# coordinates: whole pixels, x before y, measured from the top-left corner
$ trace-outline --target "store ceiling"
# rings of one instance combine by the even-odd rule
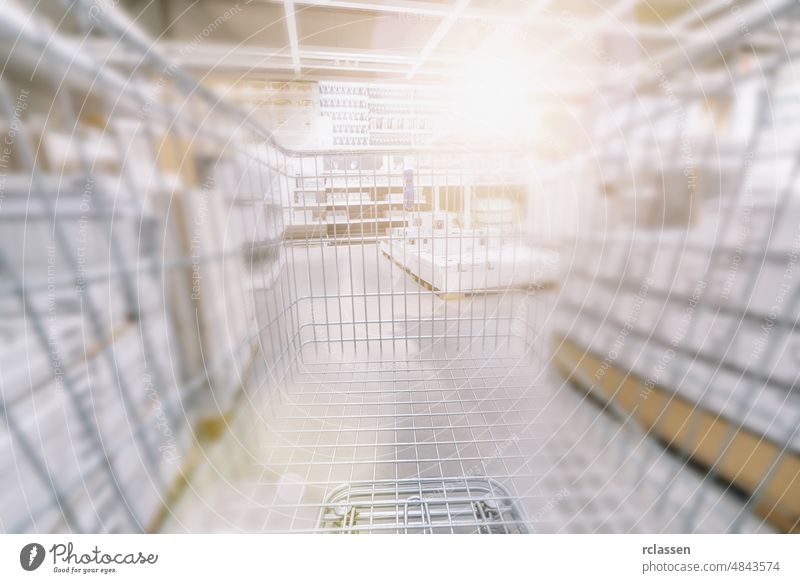
[[[156,39],[171,58],[204,74],[231,78],[376,79],[395,82],[439,82],[461,77],[503,75],[531,81],[545,93],[562,95],[594,91],[598,83],[606,84],[640,65],[724,35],[739,20],[746,21],[754,7],[768,11],[782,0],[490,0],[122,0],[121,7]],[[106,47],[111,61],[125,59],[124,55]]]

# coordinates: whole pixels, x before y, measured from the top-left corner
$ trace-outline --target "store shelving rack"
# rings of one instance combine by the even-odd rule
[[[589,211],[597,216],[608,210],[616,222],[589,225],[567,245],[569,256],[554,341],[556,365],[592,396],[648,431],[682,460],[707,472],[702,483],[717,481],[743,501],[727,520],[731,531],[741,531],[752,512],[781,530],[796,531],[800,517],[800,398],[793,356],[797,339],[796,228],[798,151],[796,45],[788,36],[797,25],[798,11],[792,3],[752,4],[747,11],[755,29],[743,29],[739,18],[727,18],[711,48],[701,42],[664,62],[649,62],[650,73],[631,91],[621,90],[608,98],[603,116],[593,109],[592,143],[604,143],[603,151],[578,161],[593,169],[603,202]],[[674,524],[690,532],[701,509],[718,502],[717,494],[699,485],[687,490]],[[677,470],[658,498],[664,499],[681,486]],[[713,63],[721,57],[726,68],[722,73]],[[682,68],[688,58],[693,71]]]

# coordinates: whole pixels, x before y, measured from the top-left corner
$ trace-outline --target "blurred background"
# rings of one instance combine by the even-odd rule
[[[793,66],[800,23],[796,2],[785,0],[523,0],[0,0],[0,419],[0,529],[6,532],[323,532],[335,533],[796,532],[800,518],[800,331],[798,148],[800,140],[800,86]]]

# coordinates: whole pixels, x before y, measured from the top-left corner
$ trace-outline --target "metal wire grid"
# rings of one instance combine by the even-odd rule
[[[285,406],[275,405],[275,418],[269,420],[276,437],[262,442],[278,444],[269,448],[264,466],[294,473],[310,489],[330,490],[342,484],[370,481],[377,489],[404,485],[406,489],[416,484],[422,499],[433,481],[453,483],[470,476],[476,478],[489,474],[508,483],[511,478],[537,472],[536,457],[528,453],[536,449],[535,416],[542,406],[530,389],[524,368],[513,368],[518,359],[494,359],[478,358],[458,360],[440,357],[428,360],[397,363],[382,361],[358,364],[353,367],[317,366],[287,400]],[[314,519],[321,501],[309,496],[310,509],[284,508],[290,527],[308,527],[304,519]],[[281,522],[269,520],[267,528],[281,527]],[[270,510],[277,519],[282,510],[274,505]]]
[[[92,91],[108,98],[120,94],[148,112],[142,131],[160,135],[165,125],[189,140],[192,150],[176,156],[204,164],[216,194],[231,196],[210,222],[218,231],[200,236],[203,252],[193,253],[194,239],[184,233],[173,254],[134,263],[129,255],[87,278],[91,285],[132,275],[138,283],[147,267],[156,287],[191,297],[193,266],[203,264],[203,297],[213,296],[191,314],[207,334],[187,333],[179,302],[166,292],[154,309],[127,313],[143,352],[138,357],[159,378],[160,402],[181,429],[207,409],[219,413],[224,396],[244,384],[245,429],[265,447],[255,466],[258,473],[239,513],[252,522],[254,501],[260,501],[253,529],[319,530],[334,491],[368,491],[371,503],[388,491],[417,487],[420,507],[389,522],[389,531],[410,516],[415,529],[524,531],[523,521],[542,531],[565,529],[586,531],[678,528],[674,523],[685,488],[714,494],[694,497],[704,512],[687,515],[693,528],[725,529],[720,513],[735,512],[743,529],[765,528],[733,503],[729,495],[682,464],[673,464],[645,438],[632,452],[626,439],[635,429],[608,421],[584,402],[563,404],[564,392],[534,382],[544,378],[545,353],[540,343],[548,329],[533,295],[510,290],[542,282],[536,262],[517,261],[530,242],[517,213],[512,229],[448,223],[448,212],[464,215],[474,187],[492,183],[496,194],[515,200],[527,157],[508,153],[425,153],[417,152],[291,153],[274,145],[267,135],[161,58],[141,36],[124,32],[128,24],[109,8],[90,23],[143,57],[136,74],[152,81],[167,73],[172,99],[151,100],[75,47],[60,45],[51,30],[18,26],[19,19],[3,18],[4,30],[54,67],[49,81],[80,81],[64,63],[77,52],[81,66],[101,81]],[[155,427],[138,424],[127,457],[106,446],[96,402],[86,406],[74,385],[64,388],[90,440],[83,450],[89,459],[69,464],[80,476],[65,480],[22,422],[30,418],[19,401],[9,402],[4,382],[3,414],[20,464],[30,464],[41,485],[42,508],[2,517],[5,529],[139,530],[158,504],[131,509],[146,498],[136,478],[156,483],[153,499],[160,502],[175,469],[159,446],[158,406],[135,401],[124,408],[126,427],[137,407],[156,419]],[[33,296],[48,287],[27,277],[12,277],[7,287],[25,307],[24,327],[30,327],[43,347],[51,347]],[[130,390],[114,356],[120,349],[96,332],[102,364],[122,397],[149,392]],[[479,484],[477,498],[435,498],[435,514],[426,501],[432,485]],[[47,217],[53,217],[38,158],[28,157],[26,168]],[[482,514],[486,484],[514,509],[487,520]],[[423,269],[424,251],[459,257],[453,270]],[[439,521],[443,504],[446,516],[460,503],[469,503],[474,522]],[[152,179],[167,185],[175,172],[164,171],[160,147],[152,159]],[[12,474],[23,488],[9,491],[8,500],[23,500],[34,478],[25,477],[18,465]],[[162,460],[126,474],[119,469],[132,455]],[[224,236],[231,230],[250,235],[269,225],[273,230],[229,246]],[[157,232],[180,233],[181,227],[154,212]],[[220,185],[224,159],[237,160],[226,168],[238,180]],[[246,208],[235,229],[225,206]],[[77,369],[65,378],[90,380],[101,373]],[[81,275],[74,269],[55,282],[70,287]],[[126,116],[111,100],[104,110],[109,119]],[[21,119],[6,89],[7,119]],[[166,329],[162,346],[148,340],[160,324]],[[308,191],[334,198],[309,202],[296,197]],[[512,249],[508,264],[498,255],[487,253],[492,247]],[[413,170],[412,195],[404,197],[407,169]],[[348,195],[366,190],[371,197],[354,205]],[[346,513],[340,529],[353,530],[355,515]],[[4,243],[4,274],[14,275]],[[237,500],[236,493],[222,490],[223,504]],[[55,378],[64,367],[58,358],[50,363]],[[204,266],[234,264],[233,273]],[[253,452],[243,449],[243,463],[253,464]],[[654,476],[673,475],[665,489]],[[209,109],[225,123],[208,124]],[[78,126],[73,106],[64,116]],[[630,475],[634,461],[647,470]],[[193,150],[207,143],[206,158]],[[187,210],[183,226],[198,215]],[[562,421],[582,418],[574,428]],[[66,443],[79,444],[68,430]]]
[[[13,354],[25,354],[4,383],[3,400],[9,488],[4,489],[3,524],[7,530],[129,531],[153,528],[192,443],[199,438],[195,424],[207,417],[225,417],[236,402],[237,391],[257,369],[264,382],[259,388],[286,387],[307,361],[298,357],[306,345],[363,343],[367,350],[394,350],[394,344],[436,343],[439,330],[460,349],[466,340],[499,345],[519,332],[491,310],[491,300],[465,318],[460,296],[453,306],[446,300],[442,318],[427,318],[421,299],[435,303],[435,276],[427,291],[403,279],[403,291],[362,290],[364,313],[359,319],[355,293],[346,291],[339,258],[348,254],[350,282],[354,281],[353,251],[378,255],[378,241],[393,239],[391,229],[403,224],[402,240],[408,237],[409,224],[438,186],[490,171],[496,184],[497,169],[510,175],[508,156],[470,153],[441,156],[447,171],[428,170],[431,177],[426,183],[420,153],[414,154],[417,173],[409,200],[373,202],[403,215],[354,231],[350,217],[341,225],[294,242],[284,223],[307,179],[333,181],[335,191],[352,189],[351,177],[365,182],[368,172],[325,173],[321,169],[336,154],[293,154],[275,145],[269,136],[164,59],[137,29],[110,5],[96,13],[87,2],[65,3],[79,30],[116,39],[142,59],[133,73],[111,70],[58,33],[45,17],[29,20],[12,6],[2,20],[4,38],[14,39],[10,72],[1,93],[8,133],[14,141],[13,182],[7,198],[25,210],[25,214],[12,214],[5,203],[3,218],[14,222],[1,250],[5,297],[10,310],[21,304],[23,315],[6,328]],[[458,236],[430,235],[438,243],[491,247],[493,237],[518,244],[521,232],[500,233],[474,229]],[[18,249],[42,249],[24,229],[35,220],[52,229],[51,260],[18,254]],[[323,290],[315,289],[310,263],[306,295],[297,293],[299,257],[320,251]],[[388,192],[404,179],[403,166],[390,165],[380,172]],[[33,361],[48,363],[51,372],[32,385],[27,382]],[[333,253],[337,285],[327,290],[326,266]],[[381,152],[380,159],[409,161],[406,152]],[[42,436],[39,425],[45,413],[55,432]],[[415,299],[419,310],[414,323],[404,311]],[[367,293],[377,298],[377,315],[367,309]],[[467,158],[492,165],[465,167]],[[357,154],[364,162],[376,156],[371,152]],[[64,444],[71,449],[71,459],[60,454]],[[37,500],[36,506],[19,506],[26,499]],[[464,199],[464,188],[451,197]]]
[[[760,477],[759,482],[751,493],[745,497],[744,501],[737,501],[737,496],[743,495],[738,491],[738,485],[729,483],[730,478],[716,472],[717,466],[723,466],[725,457],[731,454],[730,443],[730,437],[723,440],[723,444],[715,456],[715,461],[710,464],[711,472],[706,475],[701,472],[696,472],[688,467],[688,457],[679,457],[679,462],[665,461],[663,452],[649,457],[638,454],[638,449],[650,449],[650,444],[639,437],[633,442],[637,444],[637,449],[631,452],[629,447],[621,445],[621,451],[630,453],[625,454],[625,461],[620,463],[620,467],[627,466],[629,461],[634,460],[639,469],[636,473],[639,484],[647,483],[652,489],[654,499],[641,501],[641,505],[632,503],[631,506],[635,508],[652,508],[653,506],[669,502],[667,506],[675,513],[670,516],[661,516],[661,521],[651,522],[643,518],[646,511],[637,518],[607,517],[600,521],[592,523],[589,519],[586,529],[607,528],[625,530],[638,526],[645,528],[659,528],[683,530],[699,529],[722,530],[757,530],[770,529],[763,522],[763,520],[753,516],[750,511],[758,505],[758,495],[764,489],[764,485],[769,483],[784,456],[794,455],[796,448],[793,444],[797,429],[797,410],[794,404],[794,396],[790,394],[778,401],[765,399],[762,407],[767,427],[767,436],[778,444],[776,459],[768,463],[766,472]],[[635,271],[633,264],[629,270],[624,271],[625,275],[622,284],[615,278],[601,276],[590,270],[589,266],[594,259],[596,250],[602,249],[604,244],[610,244],[606,237],[597,238],[585,237],[582,242],[583,246],[577,248],[576,255],[579,259],[577,268],[569,274],[574,278],[565,285],[567,300],[561,304],[569,315],[566,319],[567,325],[562,325],[561,330],[566,329],[571,336],[580,340],[580,336],[573,333],[569,323],[574,321],[576,307],[580,308],[579,314],[588,316],[591,312],[593,318],[581,323],[582,328],[588,331],[590,336],[594,342],[589,346],[594,348],[597,353],[603,354],[607,349],[608,345],[614,343],[614,334],[603,334],[603,331],[609,329],[615,333],[622,329],[626,330],[626,336],[633,337],[640,336],[646,339],[645,348],[636,347],[639,352],[635,354],[634,360],[626,359],[625,355],[615,356],[614,360],[621,364],[630,366],[630,370],[637,372],[644,378],[652,377],[652,369],[648,370],[648,365],[642,357],[644,351],[654,352],[655,356],[650,354],[650,366],[658,363],[658,359],[655,355],[660,354],[657,348],[659,341],[658,337],[653,336],[653,329],[664,331],[668,330],[669,322],[664,322],[659,326],[657,321],[648,324],[642,319],[639,327],[633,326],[629,327],[622,321],[612,322],[613,316],[613,311],[607,309],[603,303],[599,301],[602,297],[602,290],[604,285],[612,295],[616,296],[623,285],[627,285],[627,281],[632,279],[640,285],[630,289],[628,295],[622,297],[621,304],[626,302],[630,303],[632,299],[630,292],[641,289],[641,282],[637,280],[637,276],[641,277],[640,273]],[[348,285],[341,286],[342,278],[336,277],[337,284],[333,286],[337,291],[330,295],[325,289],[321,295],[322,302],[316,310],[317,315],[321,310],[326,313],[319,325],[312,309],[311,326],[313,335],[324,330],[324,334],[320,333],[323,343],[334,346],[338,345],[338,351],[334,352],[336,359],[344,358],[349,359],[355,358],[355,353],[350,353],[343,348],[352,341],[354,349],[358,347],[369,349],[370,345],[380,356],[380,350],[387,339],[383,332],[383,324],[387,321],[381,317],[376,321],[370,320],[367,314],[369,310],[366,306],[369,298],[373,296],[380,298],[380,293],[372,290],[362,281],[362,291],[353,291],[354,280],[351,275]],[[402,331],[398,338],[394,329],[395,321],[394,316],[391,321],[393,327],[392,334],[389,338],[390,350],[396,351],[391,356],[395,357],[399,354],[399,360],[406,363],[413,362],[413,358],[409,358],[409,349],[408,342],[412,341],[412,345],[410,349],[410,354],[416,355],[416,351],[422,346],[423,350],[435,348],[435,339],[442,339],[446,334],[426,330],[423,321],[427,326],[429,322],[428,317],[420,316],[415,324],[413,315],[409,316],[408,308],[409,288],[412,296],[418,294],[418,307],[422,307],[422,298],[431,298],[433,314],[437,313],[436,301],[437,291],[435,284],[429,289],[424,286],[413,286],[408,280],[402,279],[404,287],[401,297],[404,301],[400,325]],[[730,79],[723,79],[722,85],[711,89],[704,87],[696,87],[696,80],[685,79],[686,84],[681,86],[677,92],[690,103],[704,98],[710,93],[717,94],[723,94],[734,91],[741,86],[744,77],[758,77],[761,73],[771,74],[780,71],[787,72],[786,68],[780,66],[788,61],[788,76],[792,78],[791,63],[786,47],[784,44],[775,55],[756,54],[755,58],[758,63],[753,72],[748,75],[733,73]],[[767,152],[759,151],[753,147],[757,141],[755,137],[775,130],[776,124],[765,126],[759,119],[754,127],[752,136],[743,144],[733,145],[733,157],[729,151],[721,152],[715,152],[711,146],[717,138],[714,132],[707,132],[708,137],[704,143],[699,149],[702,157],[693,159],[693,163],[701,164],[705,162],[712,166],[722,160],[735,159],[737,152],[742,157],[755,152],[755,160],[762,164],[774,164],[776,147],[768,148]],[[651,249],[672,258],[679,267],[682,259],[682,253],[673,251],[662,252],[663,244],[668,242],[672,238],[669,233],[662,230],[649,233],[643,228],[631,244],[627,239],[624,244],[629,248],[636,247],[638,253],[643,242]],[[759,391],[740,389],[734,399],[730,400],[730,385],[737,386],[736,379],[731,384],[729,378],[716,381],[720,385],[729,385],[725,391],[726,403],[733,403],[733,407],[721,412],[736,420],[741,418],[742,412],[753,408],[754,400],[753,395]],[[733,366],[730,361],[728,348],[716,343],[715,347],[723,346],[723,350],[714,361],[712,367],[704,369],[706,373],[710,370],[724,368],[736,370],[744,377],[774,383],[773,373],[765,369],[759,372],[753,372],[749,365],[743,370],[741,365]],[[634,129],[637,123],[644,124],[652,121],[654,117],[662,116],[667,117],[675,111],[667,108],[661,111],[654,111],[646,110],[639,119],[642,120],[630,122],[625,126],[624,131],[619,131],[616,135],[621,141],[635,135]],[[496,330],[502,325],[504,311],[493,312],[494,316],[500,314],[497,318],[486,318],[487,313],[484,309],[484,313],[478,316],[479,323],[477,335],[481,338],[491,337],[493,333],[491,329]],[[680,376],[692,368],[692,362],[707,360],[708,358],[697,354],[690,348],[684,345],[680,345],[675,352],[686,352],[692,357],[692,361],[688,362],[684,359],[676,359],[672,361],[669,368]],[[743,189],[736,187],[736,175],[731,183],[730,176],[721,176],[714,190],[714,183],[706,184],[705,187],[711,187],[710,191],[703,193],[707,197],[711,192],[718,191],[725,195],[731,192],[738,192]],[[750,287],[749,295],[746,291],[744,298],[752,296],[753,287],[761,280],[757,264],[750,264],[751,271],[740,278]],[[735,42],[737,38],[742,38],[742,43],[748,43],[747,37],[743,38],[740,35],[733,34],[725,39],[719,45],[724,47],[726,54],[733,56],[742,47]],[[711,262],[713,266],[716,250],[716,244],[713,240],[710,245],[700,237],[699,241],[689,243],[689,247],[696,245],[701,254],[706,253],[711,257]],[[344,264],[353,274],[353,264],[352,246],[354,237],[352,237],[348,227],[344,232],[334,228],[335,233],[346,233],[349,246],[342,253],[348,256]],[[768,231],[764,231],[761,237],[756,237],[754,241],[756,250],[755,254],[757,258],[763,248],[765,256],[770,254]],[[663,301],[675,303],[677,301],[680,306],[681,296],[672,295],[670,290],[658,290],[654,289],[651,297],[659,298]],[[784,15],[784,19],[779,21],[776,26],[777,30],[777,36],[784,36],[786,31],[794,24],[793,14],[788,16]],[[680,386],[689,396],[697,397],[691,393],[691,385],[701,388],[710,384],[713,388],[714,383],[697,382],[681,384],[680,377],[675,386]],[[711,392],[707,390],[705,395],[701,389],[699,398],[695,400],[700,407],[713,409],[714,401],[707,395]],[[674,133],[672,138],[668,138],[666,142],[672,146],[666,150],[677,154],[682,142],[680,133]],[[447,475],[446,471],[442,469],[442,465],[452,459],[452,455],[444,455],[440,457],[424,458],[422,460],[435,462],[443,476]],[[444,235],[444,243],[452,242],[461,245],[465,242],[465,238],[452,231]],[[771,86],[767,85],[763,90],[762,105],[762,114],[764,104],[772,103],[772,98],[776,93]],[[773,180],[766,189],[773,192],[778,191],[782,193],[785,201],[792,189],[779,186]],[[354,315],[360,299],[365,305],[362,315],[358,318],[350,315],[351,319],[344,320],[341,315],[344,311]],[[627,486],[616,484],[623,500],[632,499],[629,482]],[[634,166],[641,163],[641,161],[633,162],[627,157],[622,157],[618,162],[624,171],[629,171],[628,165]],[[351,173],[354,180],[360,181],[365,180],[361,165],[357,165]],[[685,247],[686,239],[685,233],[681,233],[679,229],[675,229],[678,235],[675,239],[679,249]],[[700,300],[701,307],[709,307],[717,312],[727,309],[723,306],[718,306],[714,304],[706,305],[711,299]],[[351,418],[374,418],[379,421],[381,414],[371,412],[363,416],[356,414],[346,415]],[[413,232],[409,235],[408,232],[401,234],[404,243],[422,236],[420,232]],[[783,260],[783,266],[787,264],[786,248],[776,249],[774,255]],[[324,252],[321,251],[322,263],[332,265],[339,269],[338,257],[332,257],[330,264],[324,257]],[[414,412],[405,411],[399,415],[388,415],[394,419],[400,418],[404,419],[410,415],[413,419],[417,417]],[[473,309],[480,306],[480,301],[473,298],[463,302]],[[575,296],[575,291],[582,299],[581,305],[569,302],[569,295]],[[566,524],[574,524],[580,520],[577,516],[566,514]],[[388,463],[397,467],[406,460],[398,458],[389,458]],[[335,377],[335,383],[352,386],[352,379],[341,379]],[[723,216],[730,216],[733,204],[727,203],[723,208]],[[786,129],[786,119],[773,116],[782,129]],[[523,498],[528,496],[526,489],[522,489],[522,495],[518,489],[512,489],[516,496]],[[792,380],[783,381],[783,389],[789,391],[793,388]],[[472,332],[466,335],[465,343],[471,345],[476,333]],[[725,336],[729,338],[735,338],[737,328],[731,327]],[[465,323],[465,319],[460,315],[455,318],[457,329]],[[787,208],[779,205],[771,210],[778,216]],[[630,100],[630,109],[635,110],[639,102],[638,94],[635,99]],[[711,50],[704,54],[700,53],[696,56],[698,63],[711,54]],[[378,331],[372,332],[372,340],[370,340],[369,325],[377,323]],[[309,381],[316,386],[321,386],[327,382],[323,379]],[[795,177],[794,170],[788,174],[787,184],[791,184]],[[753,316],[752,312],[748,317],[761,321],[765,320],[763,314]],[[339,462],[329,460],[321,463],[326,466],[332,467]],[[790,319],[784,322],[786,328],[793,329],[794,322]],[[315,349],[319,339],[306,337]],[[779,336],[772,339],[773,342],[787,341],[786,336]],[[338,375],[334,366],[334,370],[323,368],[326,374]],[[311,415],[316,419],[327,419],[325,413]],[[757,23],[761,26],[770,26],[773,22],[762,20]],[[389,367],[397,366],[397,359],[393,358],[389,360]],[[667,273],[674,274],[680,273],[675,267],[667,269]],[[298,517],[295,513],[290,523],[294,527],[297,523]],[[387,393],[393,396],[396,385],[391,385]],[[355,274],[364,274],[368,271],[355,268]],[[408,267],[407,259],[405,258],[399,263],[404,267]],[[693,297],[688,300],[684,292],[683,299],[690,303],[695,303]],[[607,477],[604,481],[605,484],[618,481]],[[314,484],[313,480],[302,479],[303,484]],[[336,317],[332,324],[328,318],[332,312]],[[786,501],[792,495],[785,492],[782,501]],[[528,376],[535,376],[539,371],[527,371]],[[637,265],[647,267],[648,261],[640,261]],[[532,479],[529,484],[539,484],[539,479]],[[647,253],[639,253],[639,258],[647,258]],[[515,464],[511,455],[507,460],[511,465]],[[584,506],[591,504],[594,500],[591,496]],[[532,393],[529,385],[525,390],[526,395]],[[631,417],[622,416],[630,421],[625,426],[628,431]],[[788,257],[788,264],[792,263],[792,256],[791,251]],[[462,338],[461,334],[456,332],[455,336],[458,341]],[[615,502],[615,507],[618,511],[622,503]],[[722,486],[718,487],[714,480],[721,480]],[[795,479],[790,476],[789,480],[790,488]],[[521,454],[521,458],[532,455],[526,452]],[[346,302],[347,298],[351,300],[349,311]],[[744,168],[742,164],[734,164],[735,168]],[[614,176],[622,176],[625,172],[616,172]],[[367,460],[368,465],[375,465],[375,461]],[[444,324],[446,329],[449,320],[445,317]],[[322,363],[323,367],[329,367],[331,363]],[[796,151],[792,150],[788,153],[793,157]],[[745,48],[752,51],[752,46],[748,44]],[[367,373],[369,368],[356,372]],[[644,91],[648,89],[646,84],[640,89]],[[470,323],[474,323],[475,318],[470,316]],[[690,278],[680,284],[694,281]],[[376,382],[380,385],[380,379],[370,379]],[[415,167],[421,166],[418,162],[411,165]],[[378,281],[386,281],[386,278],[379,277]],[[342,287],[346,288],[346,293],[342,295]],[[533,329],[539,331],[540,327],[534,325]],[[335,428],[333,432],[339,432],[342,428]],[[542,464],[539,469],[545,468],[548,464]],[[395,307],[393,302],[387,311]],[[352,335],[349,334],[349,329],[352,324]],[[526,412],[531,415],[535,415],[532,410]],[[679,123],[675,127],[681,128],[683,124]],[[394,299],[394,293],[389,293],[388,295]],[[435,322],[429,329],[435,329]],[[301,362],[306,363],[307,359],[304,357]],[[691,432],[698,432],[696,426]],[[649,133],[645,131],[645,137],[649,137]],[[417,273],[422,272],[418,265]],[[353,480],[352,472],[348,479]],[[723,226],[720,231],[725,232],[725,227]],[[687,339],[691,337],[691,333],[686,335]],[[647,151],[647,147],[643,147],[642,151]],[[607,273],[616,273],[613,269]],[[416,314],[422,314],[421,308]],[[629,342],[627,346],[636,346]],[[387,237],[392,238],[391,231]],[[673,277],[672,284],[677,283]],[[702,377],[708,379],[708,375],[706,374]],[[445,308],[448,302],[445,297]],[[344,406],[348,403],[337,403]],[[348,184],[346,176],[344,184]],[[359,184],[359,188],[363,188],[363,184]],[[678,75],[676,82],[681,80]],[[443,360],[451,361],[450,357]],[[608,164],[605,159],[602,164]],[[428,285],[432,282],[422,282]],[[461,315],[461,309],[456,311]],[[700,317],[695,322],[701,322]],[[745,426],[743,421],[739,426]],[[386,445],[396,445],[391,442]],[[581,443],[582,448],[587,444]],[[415,272],[412,265],[411,272]],[[331,304],[328,300],[335,300]],[[331,337],[331,330],[333,330],[333,337]],[[741,338],[748,338],[745,334]],[[398,339],[401,345],[397,346]],[[676,493],[681,493],[676,498]],[[460,295],[458,301],[462,301]],[[692,310],[698,309],[693,306]],[[598,137],[598,142],[602,138]],[[659,140],[664,140],[660,136]],[[463,291],[463,287],[458,288]],[[345,300],[344,305],[341,300]],[[328,350],[332,350],[329,345]],[[776,383],[779,387],[781,383]],[[314,179],[318,178],[315,174]],[[585,305],[590,302],[589,306]],[[419,487],[424,490],[423,486]],[[660,165],[656,164],[656,168]],[[390,248],[394,247],[390,244]],[[792,313],[791,309],[788,313]],[[435,437],[432,441],[436,441]]]
[[[677,471],[681,464],[634,424],[611,416],[543,370],[541,364],[529,365],[526,358],[482,354],[475,357],[416,356],[399,362],[361,361],[352,356],[312,366],[283,392],[255,399],[234,428],[231,439],[209,453],[210,462],[195,482],[196,491],[175,508],[175,518],[167,527],[169,531],[200,530],[351,533],[364,532],[680,532],[680,510],[687,493],[698,487],[713,489],[715,504],[703,504],[693,525],[702,531],[721,532],[742,505],[692,467]],[[480,487],[462,498],[465,489],[488,482],[502,486],[513,505],[508,514],[486,521],[474,507],[483,497]],[[747,517],[746,530],[771,530],[755,518]],[[436,518],[428,518],[420,501],[430,501]],[[675,481],[668,496],[663,496],[665,482]],[[447,489],[462,493],[450,498]]]
[[[457,497],[429,501],[434,482],[462,489],[490,473],[499,482],[521,477],[526,489],[533,485],[524,478],[537,473],[536,439],[526,432],[535,427],[541,399],[531,388],[535,377],[527,368],[534,356],[525,344],[535,336],[528,322],[527,294],[513,290],[541,284],[539,263],[514,261],[527,239],[518,215],[501,228],[469,225],[469,203],[474,189],[485,187],[495,196],[516,197],[526,175],[525,157],[503,153],[448,153],[356,152],[345,155],[339,170],[328,154],[308,154],[296,175],[298,191],[311,187],[324,204],[301,205],[300,212],[319,206],[335,213],[343,205],[350,215],[341,219],[335,215],[325,229],[321,212],[312,226],[304,214],[300,238],[289,237],[289,264],[297,294],[299,355],[295,375],[273,403],[255,408],[270,413],[255,426],[268,432],[256,440],[266,449],[258,487],[277,488],[277,499],[260,508],[261,529],[336,531],[326,520],[324,506],[337,495],[329,490],[371,492],[372,505],[362,500],[342,521],[339,530],[351,532],[421,530],[405,522],[415,510],[404,511],[391,520],[384,495],[416,489],[420,513],[434,512],[421,531],[525,532],[519,510],[482,515],[486,500],[477,486],[474,506]],[[490,267],[487,249],[505,249],[507,258]],[[388,212],[384,230],[363,221],[368,208],[370,220]],[[462,516],[455,506],[465,503],[477,512]],[[414,181],[411,193],[407,190],[409,168]],[[452,220],[459,212],[462,224],[452,227]],[[334,201],[354,195],[346,206]],[[452,257],[458,261],[455,269],[447,268]]]
[[[301,532],[518,532],[520,528],[535,532],[629,532],[678,531],[685,493],[699,487],[713,489],[715,504],[702,506],[693,525],[700,530],[722,531],[742,506],[714,484],[704,483],[702,474],[688,467],[676,472],[680,464],[632,423],[619,423],[547,373],[548,314],[553,310],[542,291],[528,294],[517,292],[515,314],[536,332],[533,346],[511,335],[492,345],[494,338],[449,336],[448,342],[432,341],[411,327],[408,354],[404,352],[406,338],[378,340],[353,342],[351,338],[305,344],[295,375],[281,391],[255,398],[233,431],[234,437],[210,455],[212,461],[198,480],[200,491],[178,508],[169,529]],[[494,517],[490,525],[458,497],[452,500],[434,491],[445,487],[466,488],[465,482],[484,483],[488,480],[501,484],[515,504],[513,514]],[[507,314],[509,295],[463,299],[464,305],[505,302],[507,307],[489,310]],[[431,499],[437,519],[427,518],[425,504],[414,503]],[[770,530],[748,516],[747,530]],[[337,504],[352,488],[353,504]],[[414,279],[404,272],[407,288],[416,291]],[[675,482],[668,496],[662,496],[668,479]],[[197,512],[206,500],[212,500],[209,511]],[[438,306],[454,300],[435,296]],[[385,281],[377,269],[370,277]],[[354,262],[356,274],[363,267]]]

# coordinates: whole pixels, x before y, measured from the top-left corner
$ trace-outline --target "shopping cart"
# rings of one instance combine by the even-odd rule
[[[797,515],[797,422],[793,372],[783,379],[779,401],[766,401],[760,434],[772,448],[765,465],[725,463],[742,423],[735,418],[712,450],[696,456],[697,439],[678,440],[659,416],[643,418],[619,390],[628,377],[651,382],[653,390],[696,367],[702,347],[662,364],[663,343],[652,341],[644,317],[614,314],[633,301],[652,261],[640,248],[661,250],[658,227],[609,244],[578,222],[560,233],[558,249],[538,237],[553,194],[571,196],[578,177],[634,167],[623,143],[634,135],[652,149],[648,122],[666,115],[657,107],[637,111],[639,96],[619,98],[634,121],[598,131],[610,154],[539,165],[528,152],[455,149],[292,151],[280,146],[265,130],[162,56],[155,45],[113,6],[75,0],[67,13],[83,34],[106,37],[125,50],[125,71],[107,66],[79,43],[64,37],[46,17],[30,19],[12,5],[0,17],[0,32],[11,67],[0,83],[0,101],[10,148],[3,160],[0,253],[3,323],[1,522],[5,531],[148,531],[477,532],[486,533],[793,529]],[[624,266],[633,254],[646,258],[638,272],[618,265],[599,274],[592,270],[612,249]],[[648,315],[676,304],[675,294],[648,284]],[[754,283],[773,241],[761,234],[747,281]],[[773,319],[787,333],[768,342],[793,342],[794,308]],[[707,92],[688,76],[680,94],[687,104],[701,101]],[[736,378],[777,380],[766,360]],[[795,24],[787,15],[776,23],[753,19],[752,30],[768,31]],[[721,342],[705,362],[727,366],[731,352]],[[622,331],[625,338],[647,338],[604,359]],[[683,258],[687,229],[678,232],[668,258]],[[785,72],[789,56],[777,49],[772,73]],[[679,386],[717,386],[728,381],[705,377]],[[702,260],[720,255],[712,243],[697,250]],[[732,75],[718,91],[736,91],[742,79]],[[689,412],[690,432],[710,430]],[[716,411],[697,395],[685,394],[704,411]],[[655,142],[681,146],[674,133]],[[754,137],[776,125],[755,124]],[[754,150],[749,140],[732,155]],[[742,467],[757,479],[741,481]],[[708,158],[720,159],[709,140]]]

